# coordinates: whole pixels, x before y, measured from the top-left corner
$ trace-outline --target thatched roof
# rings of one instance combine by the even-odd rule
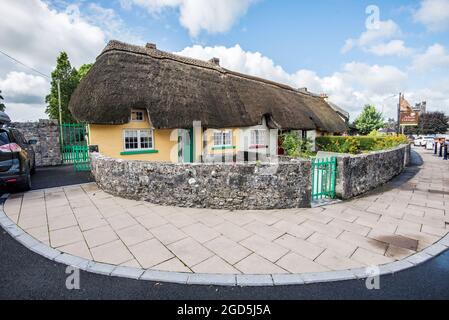
[[[158,50],[152,44],[144,47],[130,45],[116,41],[111,41],[97,59],[92,68],[81,82],[72,96],[69,107],[75,118],[79,121],[98,124],[122,124],[128,122],[131,108],[144,108],[148,110],[154,128],[190,128],[193,121],[201,121],[202,126],[210,128],[247,127],[260,124],[264,116],[268,117],[270,126],[285,129],[300,129],[307,130],[318,129],[329,132],[342,132],[347,130],[346,125],[331,107],[321,98],[306,94],[285,85],[227,70],[217,65],[217,61],[207,62],[183,57]]]

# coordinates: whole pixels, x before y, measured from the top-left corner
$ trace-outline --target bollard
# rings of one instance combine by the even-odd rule
[[[448,160],[448,145],[449,144],[445,143],[444,148],[444,160]]]
[[[436,142],[434,142],[434,154],[436,155],[438,151],[437,152],[438,148],[438,143]]]
[[[439,157],[442,157],[443,155],[443,144],[441,143],[439,143],[440,147],[439,152]]]

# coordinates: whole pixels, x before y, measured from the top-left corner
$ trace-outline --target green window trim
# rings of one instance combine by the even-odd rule
[[[238,147],[234,146],[216,146],[212,147],[212,150],[224,150],[231,149],[235,149]]]
[[[152,154],[159,153],[159,151],[157,150],[138,150],[134,151],[125,151],[120,153],[120,155],[130,155],[147,154]]]

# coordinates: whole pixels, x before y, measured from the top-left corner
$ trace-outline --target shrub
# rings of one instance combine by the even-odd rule
[[[362,136],[346,137],[334,136],[316,137],[316,145],[318,150],[331,152],[356,154],[365,151],[374,151],[387,149],[395,147],[399,145],[408,143],[406,136],[402,135],[398,136],[378,135],[374,135],[370,136]]]
[[[303,140],[297,133],[291,132],[293,133],[287,133],[282,136],[282,147],[286,152],[288,156],[293,157],[309,157],[313,155],[312,148],[312,140],[308,138]]]

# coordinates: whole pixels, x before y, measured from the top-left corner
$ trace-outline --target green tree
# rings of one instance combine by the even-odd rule
[[[4,100],[3,96],[1,94],[1,89],[0,91],[0,111],[5,111],[6,107],[2,101],[3,100]]]
[[[442,112],[429,112],[420,115],[419,119],[418,126],[409,126],[405,127],[405,134],[409,135],[410,134],[418,135],[435,134],[442,134],[447,132],[449,128],[449,117]]]
[[[354,122],[354,126],[356,127],[360,134],[364,135],[368,134],[374,130],[382,129],[385,125],[384,119],[382,113],[376,110],[375,106],[371,105],[365,105],[363,111],[359,116]]]
[[[84,64],[79,68],[78,72],[78,76],[80,82],[90,70],[93,65],[94,64]]]
[[[306,158],[313,155],[312,148],[312,140],[308,138],[301,138],[298,133],[294,132],[283,134],[282,139],[282,147],[286,152],[288,156],[293,157],[302,157]]]
[[[46,112],[51,119],[59,119],[58,92],[57,85],[57,81],[60,80],[61,94],[61,104],[62,122],[73,122],[75,121],[68,108],[69,101],[72,94],[75,90],[79,82],[79,75],[77,70],[71,66],[68,56],[66,52],[61,52],[57,59],[56,69],[51,73],[51,79],[52,77],[50,94],[46,96],[46,101],[47,105]]]
[[[418,128],[419,134],[442,134],[447,132],[449,128],[449,117],[442,112],[429,112],[421,115],[419,119]]]

